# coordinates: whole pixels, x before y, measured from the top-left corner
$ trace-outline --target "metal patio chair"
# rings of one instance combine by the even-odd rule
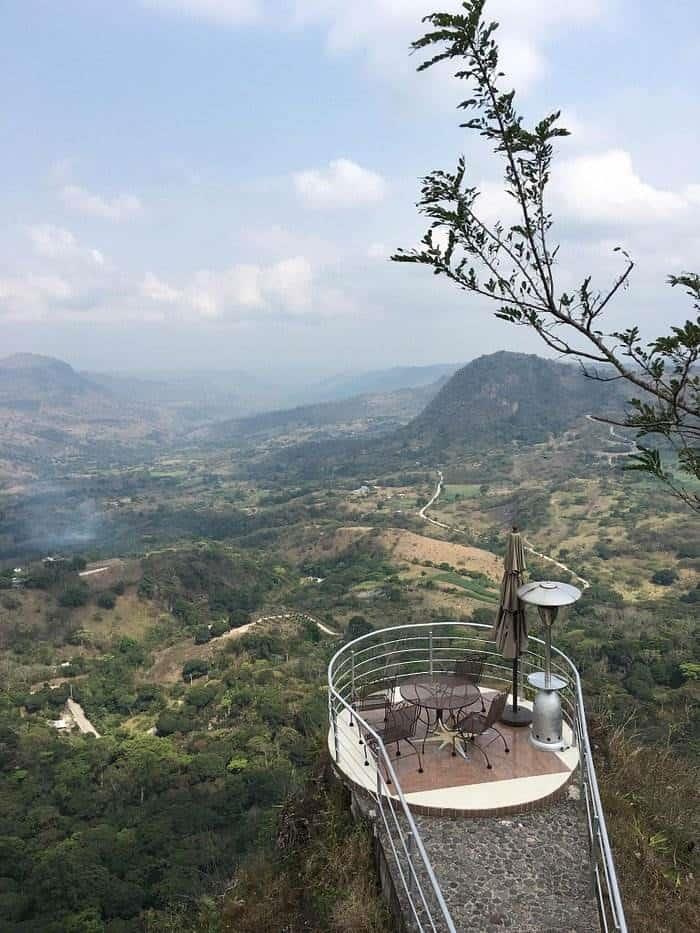
[[[418,772],[423,773],[422,755],[414,742],[418,720],[419,707],[406,703],[393,706],[388,712],[384,727],[376,730],[388,754],[390,745],[396,745],[395,758],[402,757],[401,743],[405,742],[412,750],[408,755],[415,754],[418,759]],[[373,752],[375,757],[379,762],[378,745],[377,741],[373,736],[369,736],[365,745],[365,765],[369,765],[369,760],[367,756],[367,747]],[[387,773],[386,778],[387,783],[391,783],[391,777]]]
[[[503,714],[509,693],[505,691],[496,695],[485,714],[475,712],[469,713],[457,721],[456,726],[457,735],[453,737],[452,756],[457,755],[456,742],[458,736],[461,740],[466,753],[467,742],[480,751],[486,760],[487,767],[490,771],[492,767],[485,749],[499,738],[503,741],[506,754],[510,751],[505,738],[495,724]],[[496,733],[484,746],[477,744],[475,739],[490,731]]]
[[[482,678],[484,665],[486,661],[486,654],[474,654],[462,660],[455,661],[454,672],[455,676],[472,684],[476,687],[479,692],[481,703],[481,711],[485,713],[485,706],[483,698],[481,694],[480,685]]]
[[[384,721],[386,721],[389,711],[396,705],[398,675],[394,675],[388,678],[361,687],[354,693],[351,704],[351,713],[349,725],[354,726],[353,712],[370,712],[380,710],[384,712]],[[362,743],[362,732],[360,728],[360,743]]]

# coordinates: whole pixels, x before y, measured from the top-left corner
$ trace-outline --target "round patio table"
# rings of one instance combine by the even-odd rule
[[[479,700],[481,695],[477,685],[464,680],[453,674],[437,674],[430,677],[401,685],[399,689],[403,699],[412,704],[428,710],[434,710],[436,715],[435,729],[439,727],[446,731],[443,720],[444,711],[454,712],[471,705]]]

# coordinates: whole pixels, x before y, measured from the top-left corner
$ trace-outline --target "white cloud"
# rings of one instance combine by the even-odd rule
[[[261,3],[256,0],[142,0],[145,6],[164,12],[173,12],[222,24],[235,26],[258,19],[262,12]]]
[[[390,83],[405,86],[418,61],[408,55],[409,44],[427,30],[420,20],[437,9],[461,13],[461,3],[451,0],[436,5],[432,0],[356,0],[352,4],[342,0],[296,0],[294,7],[294,22],[302,28],[314,23],[325,29],[327,45],[331,53],[340,54],[354,53],[363,56],[368,70]],[[602,0],[571,0],[565,4],[541,0],[489,0],[484,15],[501,23],[497,36],[502,53],[501,64],[507,75],[507,82],[523,92],[543,76],[547,69],[541,47],[560,31],[575,24],[585,24],[601,17],[605,10]],[[448,66],[439,79],[433,74],[433,86],[444,86],[447,81],[455,84],[451,76],[455,69]],[[423,76],[420,80],[424,85],[432,79]],[[415,88],[416,84],[411,80],[410,87]]]
[[[42,224],[29,227],[28,231],[35,253],[45,258],[61,260],[71,260],[86,261],[101,267],[105,265],[105,257],[98,249],[81,246],[74,235],[68,230],[49,224]]]
[[[264,304],[260,287],[260,270],[258,266],[245,264],[237,264],[219,273],[205,270],[197,272],[193,284],[184,291],[185,303],[198,314],[204,317],[218,317],[228,314],[240,313],[241,309],[259,308]]]
[[[284,308],[291,312],[301,312],[309,309],[311,305],[311,290],[313,275],[309,261],[300,256],[276,262],[264,276],[263,287],[270,295],[278,300]]]
[[[235,28],[259,19],[273,28],[307,30],[314,25],[324,32],[328,51],[334,55],[358,55],[370,73],[412,95],[442,93],[446,84],[455,85],[450,68],[416,78],[415,71],[417,60],[408,56],[410,44],[426,30],[421,19],[437,9],[461,12],[461,3],[451,0],[436,5],[432,0],[339,0],[288,0],[283,4],[260,0],[141,0],[145,6],[163,12],[189,16]],[[541,0],[489,0],[485,12],[486,17],[500,21],[498,40],[502,53],[501,63],[511,83],[523,93],[546,73],[546,65],[541,47],[566,28],[595,21],[609,12],[610,4],[603,4],[602,0],[570,0],[565,4]]]
[[[312,293],[313,273],[311,265],[306,258],[299,256],[285,259],[268,266],[249,264],[236,264],[222,271],[202,270],[196,273],[190,283],[179,289],[150,273],[141,284],[140,291],[141,296],[157,304],[169,304],[204,318],[245,317],[254,313],[278,312],[296,314],[312,311]]]
[[[553,192],[555,199],[569,215],[584,222],[622,225],[655,223],[681,218],[686,215],[694,198],[693,190],[699,186],[691,186],[678,192],[655,187],[642,179],[634,167],[630,153],[621,149],[613,149],[602,153],[582,156],[563,162],[553,174]]]
[[[80,186],[72,185],[65,185],[61,191],[61,198],[68,207],[80,213],[113,221],[119,222],[141,213],[142,205],[138,197],[130,194],[122,194],[110,199],[90,192]]]
[[[309,206],[315,208],[343,208],[375,203],[383,200],[386,190],[386,184],[381,175],[367,169],[348,159],[340,158],[330,162],[326,169],[311,169],[293,174],[294,186],[299,197]]]
[[[156,303],[170,304],[180,300],[182,293],[154,275],[149,273],[141,284],[140,291],[141,295],[145,298]]]
[[[61,277],[42,274],[32,274],[28,275],[0,278],[0,310],[5,317],[27,320],[39,318],[51,304],[68,300],[72,294],[71,286]]]

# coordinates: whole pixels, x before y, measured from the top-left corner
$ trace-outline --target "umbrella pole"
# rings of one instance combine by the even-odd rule
[[[512,705],[507,705],[501,717],[501,721],[512,726],[528,726],[532,721],[532,712],[529,708],[518,704],[518,682],[519,660],[517,657],[513,660],[513,666]]]

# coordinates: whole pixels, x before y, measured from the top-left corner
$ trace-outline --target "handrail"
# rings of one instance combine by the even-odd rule
[[[344,763],[362,773],[369,762],[365,744],[363,761],[352,761],[362,743],[362,732],[372,740],[373,752],[377,756],[376,785],[370,793],[378,807],[390,851],[386,858],[393,856],[398,877],[418,930],[457,932],[438,881],[391,762],[380,736],[354,708],[352,702],[358,687],[382,682],[388,667],[400,678],[431,671],[449,670],[457,658],[444,655],[472,649],[475,642],[490,658],[486,661],[491,679],[509,682],[511,667],[494,663],[492,657],[503,661],[490,636],[491,626],[472,622],[450,622],[416,623],[377,630],[359,637],[340,648],[331,659],[328,669],[328,693],[329,715],[336,763],[341,757],[339,717],[343,712],[361,725],[360,740],[343,740]],[[579,749],[583,794],[588,830],[594,889],[603,930],[628,933],[621,896],[597,781],[586,721],[584,700],[579,673],[571,659],[559,649],[552,646],[552,668],[570,677],[571,682],[562,692],[563,711]],[[521,671],[544,660],[536,649],[523,655]],[[530,636],[531,644],[544,647],[542,639]]]

